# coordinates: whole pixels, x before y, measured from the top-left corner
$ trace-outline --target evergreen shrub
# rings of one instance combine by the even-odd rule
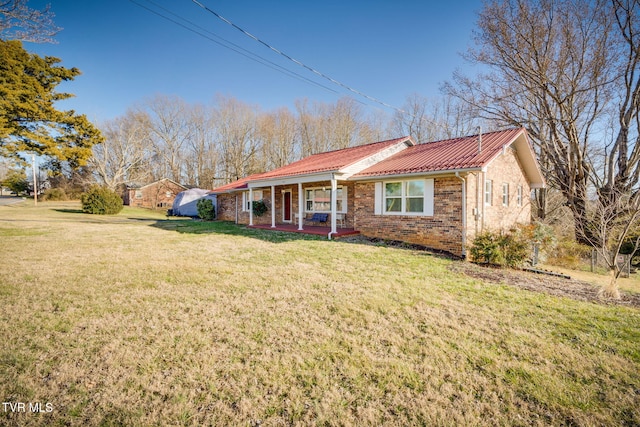
[[[476,262],[500,266],[511,267],[519,267],[526,261],[530,250],[529,243],[522,234],[516,230],[511,233],[500,233],[488,231],[479,234],[473,241],[470,251],[472,260]]]
[[[123,202],[121,197],[113,191],[107,188],[95,185],[91,187],[88,191],[82,194],[81,198],[82,208],[83,212],[93,214],[112,215],[117,214],[123,210]]]
[[[204,198],[197,201],[197,208],[198,214],[201,219],[210,221],[215,219],[216,217],[215,209],[212,200]]]

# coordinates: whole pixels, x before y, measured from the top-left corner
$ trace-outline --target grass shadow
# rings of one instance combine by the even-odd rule
[[[405,250],[417,253],[420,253],[426,256],[432,256],[438,258],[457,261],[458,260],[462,260],[463,258],[449,252],[428,247],[427,246],[389,239],[385,239],[365,236],[361,234],[342,237],[336,241],[338,241],[343,243],[364,245]]]
[[[168,219],[164,220],[157,220],[150,226],[168,231],[174,231],[179,233],[196,234],[220,234],[238,236],[253,238],[272,243],[282,243],[291,241],[306,240],[311,241],[326,240],[326,237],[315,235],[299,233],[251,228],[228,221],[205,221],[189,219]]]
[[[82,209],[61,208],[60,208],[56,208],[51,210],[62,213],[69,213],[82,214],[84,213]]]

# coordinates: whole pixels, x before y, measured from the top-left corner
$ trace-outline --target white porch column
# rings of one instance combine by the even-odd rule
[[[273,184],[271,187],[271,211],[272,221],[271,228],[276,228],[276,223],[275,202],[275,187]]]
[[[253,211],[252,207],[253,197],[253,190],[250,186],[249,191],[249,199],[248,203],[249,209],[249,226],[253,226]]]
[[[337,180],[332,176],[331,183],[331,231],[329,235],[329,239],[332,235],[337,233]]]
[[[302,231],[303,229],[303,225],[304,219],[303,215],[304,203],[304,196],[303,192],[302,183],[298,183],[298,192],[299,196],[298,207],[298,230]]]

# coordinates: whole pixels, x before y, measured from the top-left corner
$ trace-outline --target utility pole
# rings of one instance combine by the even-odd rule
[[[32,162],[33,178],[34,198],[34,206],[37,206],[37,200],[38,196],[37,191],[37,182],[36,165],[35,154],[32,154]]]

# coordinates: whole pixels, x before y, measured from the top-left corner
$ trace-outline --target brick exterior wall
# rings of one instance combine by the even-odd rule
[[[454,177],[448,178],[434,178],[434,216],[394,215],[374,215],[375,182],[360,182],[356,183],[355,212],[356,222],[354,228],[366,236],[394,240],[423,245],[427,247],[448,252],[460,256],[462,252],[462,214],[461,181]]]
[[[508,148],[505,153],[501,155],[492,162],[487,170],[485,179],[493,181],[493,192],[491,205],[484,205],[483,230],[507,231],[516,224],[528,224],[531,219],[531,203],[530,196],[531,190],[529,182],[525,178],[523,171],[514,150]],[[502,196],[503,192],[503,183],[507,183],[509,188],[508,206],[503,206]],[[522,206],[517,206],[517,187],[522,185]],[[482,200],[484,204],[484,187]]]
[[[237,222],[239,224],[249,224],[249,211],[243,211],[243,198],[242,191],[232,193],[218,194],[217,197],[217,218],[221,220]],[[271,210],[270,208],[261,216],[253,215],[253,222],[255,225],[264,224],[271,224]],[[262,189],[263,193],[262,199],[264,200],[268,207],[271,205],[271,200],[270,189]],[[236,214],[236,208],[237,210],[237,217]]]
[[[299,201],[298,184],[291,185],[275,186],[275,201],[276,224],[293,224],[296,213],[298,213]],[[239,224],[249,224],[249,212],[242,212],[242,191],[228,194],[218,194],[217,198],[218,214],[218,219],[229,221],[236,221],[236,216],[235,207],[237,194],[237,201],[238,215],[237,219]],[[352,182],[340,182],[337,184],[347,190],[347,211],[344,222],[344,228],[353,228],[354,220],[354,192],[355,184]],[[263,188],[263,197],[269,209],[263,216],[259,217],[254,216],[253,221],[254,225],[265,224],[271,224],[271,188]],[[291,222],[285,222],[283,219],[283,191],[291,191]],[[327,181],[313,183],[303,184],[303,192],[308,188],[326,187],[330,189],[331,183]],[[310,216],[310,213],[304,213],[305,216]]]
[[[469,246],[477,234],[482,231],[506,231],[518,224],[528,224],[531,220],[531,187],[525,176],[514,150],[508,148],[505,153],[497,157],[489,166],[485,172],[472,173],[466,176],[467,192],[467,246]],[[485,180],[492,180],[493,184],[492,198],[490,206],[484,203],[485,192]],[[502,183],[509,183],[509,202],[507,207],[502,205]],[[522,185],[522,206],[518,206],[517,201],[518,186]]]
[[[128,189],[128,197],[125,197],[125,201],[128,201],[129,206],[146,208],[151,209],[170,209],[177,194],[187,189],[169,180],[161,180],[138,189]]]
[[[235,222],[236,218],[236,196],[240,197],[240,199],[237,203],[239,209],[242,201],[240,193],[223,193],[221,194],[217,194],[217,219],[225,221],[231,221]]]

